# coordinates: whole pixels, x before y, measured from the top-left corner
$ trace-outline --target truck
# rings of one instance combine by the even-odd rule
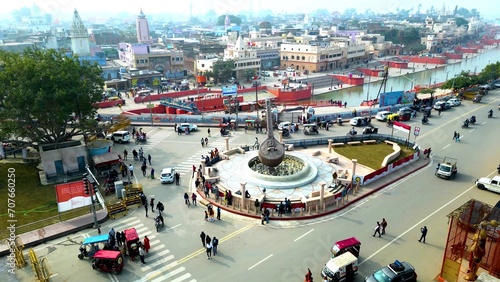
[[[488,190],[493,192],[500,193],[500,176],[495,176],[492,178],[488,178],[484,177],[479,179],[475,181],[476,186],[480,189],[483,190]]]
[[[328,281],[338,282],[345,281],[353,281],[354,276],[358,271],[358,258],[349,252],[345,252],[345,253],[330,259],[323,268],[321,272],[322,278]]]
[[[439,163],[436,169],[435,175],[441,178],[448,179],[456,177],[457,171],[457,159],[456,159],[449,157],[445,157],[443,161]]]

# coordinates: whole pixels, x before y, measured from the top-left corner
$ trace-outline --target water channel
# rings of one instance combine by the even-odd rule
[[[410,90],[416,85],[421,85],[425,86],[431,84],[442,82],[453,79],[455,75],[459,74],[463,71],[469,71],[472,73],[479,73],[486,65],[497,62],[500,57],[500,48],[496,47],[470,58],[464,59],[458,62],[449,64],[435,68],[433,67],[423,71],[414,72],[410,69],[401,69],[402,76],[389,77],[386,84],[386,92],[406,90]],[[375,98],[379,92],[381,81],[366,83],[362,86],[358,86],[346,88],[314,96],[312,100],[338,100],[345,101],[352,106],[358,106],[363,100]],[[411,68],[413,63],[409,63]],[[382,88],[381,93],[385,92]]]

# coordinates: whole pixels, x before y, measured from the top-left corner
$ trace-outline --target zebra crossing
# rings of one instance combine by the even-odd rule
[[[166,139],[174,133],[172,130],[168,130],[164,128],[156,128],[154,129],[148,133],[147,138],[147,142],[145,143],[140,143],[135,145],[138,147],[142,147],[144,151],[148,151],[148,149],[152,151],[157,145]],[[131,141],[135,142],[135,139]]]
[[[226,147],[225,137],[218,135],[210,139],[208,146],[204,147],[200,147],[200,149],[194,153],[189,157],[180,163],[175,166],[176,171],[180,173],[180,175],[192,175],[192,168],[194,164],[197,168],[201,161],[201,156],[210,155],[210,150],[217,147],[219,151]],[[232,132],[232,138],[238,137],[240,133]]]
[[[160,282],[164,281],[177,282],[196,282],[187,271],[185,267],[179,266],[175,263],[175,257],[159,239],[153,223],[152,221],[149,228],[144,224],[144,218],[139,219],[138,217],[134,216],[129,217],[118,222],[110,225],[109,228],[113,228],[116,232],[131,228],[135,228],[141,241],[146,235],[150,240],[150,244],[151,248],[145,257],[146,264],[141,264],[138,259],[139,270],[142,274],[143,278],[138,281],[144,282],[148,281],[153,282]],[[136,264],[132,270],[136,273],[137,269]],[[169,228],[173,229],[181,225],[181,224]],[[125,260],[130,264],[135,264],[129,260]]]

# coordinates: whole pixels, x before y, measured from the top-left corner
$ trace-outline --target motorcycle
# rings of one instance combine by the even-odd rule
[[[469,119],[469,123],[473,125],[476,123],[476,118],[477,117],[473,116]]]
[[[469,128],[469,124],[468,120],[466,121],[462,124],[462,128]]]
[[[351,129],[347,134],[347,136],[353,136],[357,135],[357,131],[353,129]]]
[[[422,124],[425,125],[429,123],[428,118],[424,117],[423,119],[422,117]]]

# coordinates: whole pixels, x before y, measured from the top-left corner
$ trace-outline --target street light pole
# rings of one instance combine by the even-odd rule
[[[256,122],[260,121],[259,120],[259,116],[258,99],[258,85],[257,81],[253,82],[255,83],[255,95],[256,101],[255,99],[256,115]]]
[[[94,196],[95,195],[94,188],[94,184],[96,184],[98,188],[100,184],[92,173],[90,169],[88,164],[85,166],[87,173],[84,174],[84,177],[89,184],[90,182],[89,189],[91,200],[91,208],[93,215],[94,223],[93,227],[96,229],[100,227],[100,226],[97,220],[95,205]],[[89,175],[92,179],[92,181],[91,182],[88,178]]]
[[[448,75],[450,71],[447,71],[445,82],[449,81],[448,80]]]

